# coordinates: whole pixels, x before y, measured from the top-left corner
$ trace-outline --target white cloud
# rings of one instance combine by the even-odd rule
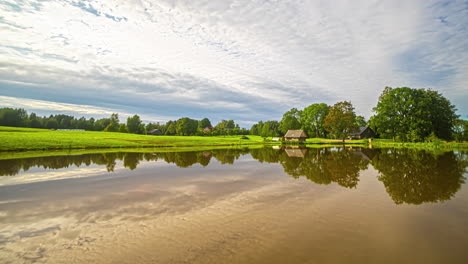
[[[45,112],[50,111],[78,116],[97,117],[108,117],[114,113],[118,113],[121,120],[125,120],[126,118],[134,115],[135,114],[119,111],[121,110],[100,107],[96,107],[91,105],[84,105],[63,103],[40,100],[4,96],[0,96],[0,106],[5,107],[18,108],[22,108],[42,113]],[[154,122],[163,122],[175,119],[175,117],[156,116],[139,115],[142,120]]]
[[[245,123],[266,118],[280,118],[282,112],[293,107],[301,108],[316,102],[334,103],[340,100],[352,100],[360,114],[369,114],[384,86],[434,87],[443,90],[444,94],[457,102],[467,97],[465,85],[468,81],[466,22],[467,12],[461,0],[446,4],[430,1],[264,1],[231,0],[221,1],[129,1],[93,0],[89,1],[75,1],[17,2],[21,12],[0,4],[2,15],[0,53],[0,80],[11,82],[42,83],[41,90],[52,90],[67,100],[67,87],[74,86],[83,93],[96,96],[96,106],[103,91],[129,99],[121,102],[138,109],[143,101],[161,106],[178,105],[179,111],[171,106],[174,116],[195,115],[206,116],[211,108],[214,113],[231,118],[250,112],[250,117],[240,120]],[[10,96],[25,97],[29,95],[9,91]]]

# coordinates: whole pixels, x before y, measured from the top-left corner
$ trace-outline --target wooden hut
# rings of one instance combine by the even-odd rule
[[[204,133],[207,133],[212,131],[213,129],[214,131],[214,128],[210,126],[209,127],[205,127],[203,130]]]
[[[350,134],[348,137],[352,139],[358,139],[371,138],[375,137],[375,132],[369,127],[359,127],[355,132]]]
[[[147,135],[162,135],[162,132],[158,129],[151,129],[153,130],[149,130],[147,133]]]
[[[288,130],[284,137],[286,141],[305,141],[308,137],[308,136],[304,130]]]

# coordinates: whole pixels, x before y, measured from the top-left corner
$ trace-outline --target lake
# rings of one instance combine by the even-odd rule
[[[188,152],[140,153],[126,152],[0,160],[0,263],[468,263],[468,189],[466,185],[468,152],[456,151],[437,153],[429,151],[401,149],[327,148],[293,148],[266,147],[255,149],[221,149]]]

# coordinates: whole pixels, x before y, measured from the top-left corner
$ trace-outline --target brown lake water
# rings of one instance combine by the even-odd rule
[[[400,149],[349,149],[333,148],[311,149],[276,149],[266,147],[261,149],[225,150],[161,153],[114,153],[4,160],[0,162],[0,263],[468,263],[468,189],[466,185],[468,152],[455,151],[436,154],[428,151]]]

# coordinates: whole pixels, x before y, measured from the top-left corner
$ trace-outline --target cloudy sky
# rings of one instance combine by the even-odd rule
[[[249,0],[124,0],[56,1],[0,0],[0,106],[19,107],[42,114],[65,113],[80,116],[104,117],[115,111],[123,117],[137,113],[146,121],[165,121],[184,116],[200,119],[206,116],[215,122],[221,119],[233,119],[246,127],[258,120],[279,120],[283,112],[293,107],[302,108],[310,104],[324,102],[330,104],[343,100],[351,100],[359,114],[369,117],[384,86],[398,87],[431,88],[438,90],[458,107],[458,114],[468,119],[468,1],[417,1],[397,0],[379,1]]]

